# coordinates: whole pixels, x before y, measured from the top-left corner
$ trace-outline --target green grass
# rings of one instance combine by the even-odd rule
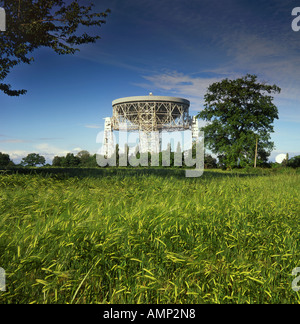
[[[83,177],[70,177],[66,173],[50,174],[0,174],[0,266],[6,270],[6,292],[0,292],[0,303],[231,303],[299,303],[300,295],[290,287],[294,278],[291,271],[300,265],[300,211],[299,206],[300,172],[292,171],[280,174],[267,173],[262,175],[241,174],[226,172],[206,172],[202,178],[186,179],[180,170],[108,170]]]

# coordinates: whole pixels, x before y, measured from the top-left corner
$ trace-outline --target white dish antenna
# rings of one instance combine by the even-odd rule
[[[280,154],[276,156],[275,161],[280,164],[286,159],[287,155],[285,154]]]

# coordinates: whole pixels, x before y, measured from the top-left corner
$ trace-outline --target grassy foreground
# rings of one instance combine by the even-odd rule
[[[165,173],[110,173],[81,178],[56,175],[0,175],[0,265],[6,272],[6,292],[0,292],[0,303],[230,303],[299,303],[300,294],[292,290],[292,270],[300,265],[300,210],[299,206],[300,174],[294,171],[284,174],[252,175],[221,172],[206,172],[200,179],[187,179],[178,172],[172,171]]]

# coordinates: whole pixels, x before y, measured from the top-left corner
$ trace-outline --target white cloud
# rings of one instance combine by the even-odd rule
[[[82,148],[78,147],[79,148],[74,148],[71,153],[77,153],[83,150]]]
[[[83,126],[86,128],[95,129],[99,129],[103,126],[96,124],[91,124]]]
[[[7,139],[3,140],[0,140],[0,143],[6,143],[11,144],[20,143],[24,143],[28,142],[26,140],[18,139]]]
[[[191,106],[190,110],[193,111],[198,112],[203,109],[204,101],[204,97],[210,84],[220,81],[223,78],[217,77],[206,78],[202,77],[195,77],[175,71],[171,72],[142,77],[149,82],[145,83],[134,84],[144,88],[162,91],[166,92],[168,94],[172,94],[178,96],[182,96],[187,99],[191,101]]]
[[[70,150],[54,146],[48,143],[42,143],[33,146],[29,149],[27,148],[23,150],[0,150],[4,153],[9,154],[10,158],[16,163],[20,163],[22,159],[31,153],[36,153],[41,155],[45,157],[46,161],[46,163],[50,163],[51,164],[54,157],[57,156],[65,156],[69,153],[73,153],[75,155],[79,152],[83,150],[82,148],[78,147],[76,147]]]
[[[193,74],[188,75],[176,71],[145,76],[143,77],[148,83],[135,84],[148,89],[158,90],[186,97],[191,101],[191,110],[200,111],[203,107],[205,94],[209,85],[222,79],[227,78],[234,79],[242,76],[248,73],[257,75],[260,81],[264,81],[269,84],[277,84],[281,89],[281,93],[275,96],[275,102],[279,109],[281,119],[287,121],[300,122],[300,97],[299,93],[300,85],[300,74],[296,72],[300,65],[300,57],[297,50],[293,44],[292,39],[285,39],[285,35],[278,35],[278,37],[267,37],[261,33],[253,33],[242,31],[232,31],[232,33],[226,34],[217,41],[219,47],[225,52],[228,57],[228,62],[224,65],[202,72],[207,72],[213,75],[213,77],[198,77]]]
[[[70,151],[59,148],[56,147],[47,143],[43,143],[35,146],[35,147],[38,151],[37,153],[41,154],[60,155],[64,155],[68,153]]]
[[[71,150],[69,150],[58,148],[47,143],[44,143],[37,145],[31,150],[11,150],[5,151],[4,149],[3,153],[9,154],[10,158],[16,163],[20,163],[22,159],[31,153],[36,153],[41,155],[45,157],[46,161],[46,163],[50,163],[51,164],[54,157],[57,156],[65,156],[69,153],[73,153],[75,155],[79,152],[83,150],[82,148],[78,147]]]
[[[258,75],[260,81],[265,81],[269,84],[277,84],[281,89],[281,93],[274,96],[280,111],[280,118],[286,121],[295,121],[300,122],[300,97],[299,93],[300,83],[300,74],[297,72],[300,66],[300,59],[298,50],[293,39],[294,33],[292,32],[287,35],[279,32],[275,35],[272,35],[267,38],[263,33],[250,33],[237,31],[239,32],[234,32],[230,35],[226,35],[219,41],[219,45],[225,50],[230,59],[226,66],[218,67],[212,71],[216,73],[229,73],[229,71],[235,71],[242,74],[249,73]]]
[[[25,157],[31,152],[29,152],[22,150],[14,150],[8,151],[10,150],[6,151],[4,149],[3,153],[9,154],[9,155],[11,159],[12,160],[16,163],[20,163],[23,157]]]
[[[47,163],[51,163],[54,157],[57,156],[64,156],[71,151],[68,150],[59,148],[55,146],[51,145],[47,143],[40,143],[42,144],[35,145],[34,148],[34,152],[39,154],[45,157]],[[29,152],[26,154],[31,153],[33,152]]]

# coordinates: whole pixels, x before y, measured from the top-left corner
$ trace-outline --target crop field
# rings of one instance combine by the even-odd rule
[[[300,293],[292,289],[293,269],[300,266],[300,173],[294,170],[282,173],[269,172],[258,174],[217,171],[206,171],[201,178],[187,179],[180,170],[142,171],[129,170],[113,171],[108,169],[76,176],[64,173],[26,174],[0,174],[0,267],[5,270],[6,291],[0,291],[0,303],[104,303],[125,304],[150,303],[155,304],[246,303],[300,303]]]

